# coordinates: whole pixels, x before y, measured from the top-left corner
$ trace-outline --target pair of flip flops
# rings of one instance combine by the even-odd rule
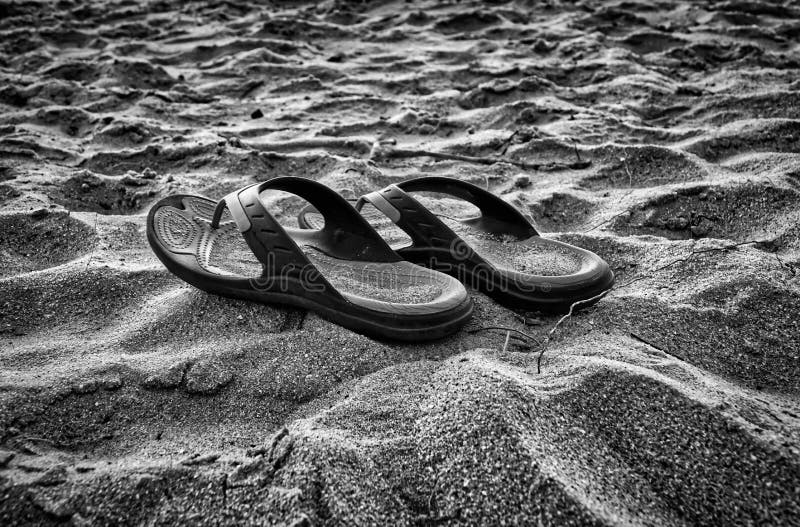
[[[531,223],[512,205],[477,186],[451,178],[427,177],[406,181],[363,196],[354,206],[332,189],[312,180],[293,177],[280,177],[235,191],[217,202],[201,196],[177,195],[163,199],[153,206],[147,219],[147,236],[152,249],[170,271],[201,290],[230,297],[295,306],[317,312],[325,318],[356,331],[381,338],[414,341],[438,338],[455,332],[469,320],[474,306],[462,282],[513,308],[563,313],[574,303],[595,297],[612,286],[614,275],[604,260],[587,250],[541,237]],[[310,203],[297,217],[299,228],[284,227],[269,212],[262,194],[269,190],[293,193]],[[480,214],[464,220],[436,212],[433,201],[426,207],[424,196],[412,197],[410,193],[436,193],[463,200],[476,207]],[[404,243],[393,234],[399,227]]]

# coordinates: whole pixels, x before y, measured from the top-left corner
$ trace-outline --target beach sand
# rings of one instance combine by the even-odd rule
[[[800,521],[800,7],[790,1],[650,2],[271,2],[98,1],[5,2],[0,10],[0,524],[280,524],[787,525]],[[375,341],[301,311],[221,298],[198,291],[171,275],[152,254],[145,237],[146,212],[161,197],[185,192],[217,198],[248,183],[287,175],[313,178],[351,197],[418,175],[447,175],[485,186],[530,215],[544,235],[592,250],[607,260],[617,275],[616,288],[599,303],[568,318],[515,313],[474,292],[475,318],[465,329],[443,341],[414,345]],[[272,211],[289,225],[302,204],[298,200],[274,199]],[[474,331],[486,326],[506,326],[531,334],[538,342],[512,338],[504,352],[505,331]]]

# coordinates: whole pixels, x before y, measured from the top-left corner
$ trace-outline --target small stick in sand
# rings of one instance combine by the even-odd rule
[[[637,333],[630,332],[630,336],[634,339],[651,347],[659,351],[666,353],[664,349],[643,338],[636,334]]]
[[[571,138],[573,145],[576,157],[578,162],[580,163],[584,162],[581,159],[580,154],[578,149],[576,140],[573,138]]]
[[[514,328],[503,326],[485,326],[478,328],[467,330],[468,333],[476,333],[481,331],[485,331],[496,330],[516,333],[526,339],[531,340],[538,343],[539,341],[537,338],[530,334],[520,330]]]
[[[610,222],[620,216],[624,214],[629,212],[629,209],[626,209],[621,212],[618,213],[603,221],[584,231],[584,233],[590,232],[593,230],[597,229],[597,228]]]
[[[623,157],[622,160],[626,171],[628,175],[629,181],[628,180],[629,187],[632,187],[632,174],[628,166],[627,159],[627,157]]]
[[[584,299],[571,304],[568,313],[561,317],[550,330],[545,338],[538,356],[537,359],[537,374],[541,373],[541,361],[548,344],[553,334],[564,321],[571,317],[575,308],[580,305],[600,299],[612,290],[608,289],[590,298]]]
[[[502,147],[502,151],[500,153],[501,156],[505,156],[510,145],[515,136],[517,135],[519,131],[515,130],[507,139],[503,141]]]

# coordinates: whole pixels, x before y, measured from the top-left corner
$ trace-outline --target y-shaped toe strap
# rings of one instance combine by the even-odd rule
[[[461,221],[466,224],[487,233],[526,239],[538,234],[535,228],[515,207],[489,192],[469,183],[447,177],[424,177],[410,180],[364,195],[355,206],[359,211],[365,203],[369,202],[382,212],[409,235],[416,247],[444,247],[460,238],[437,217],[408,193],[410,192],[433,192],[451,195],[469,202],[476,206],[482,212],[479,217]]]
[[[318,231],[293,231],[293,236],[304,244],[313,246],[324,253],[339,259],[384,262],[395,262],[401,259],[350,204],[337,193],[325,186],[312,180],[294,177],[282,177],[249,186],[227,195],[217,204],[212,220],[211,228],[217,228],[225,208],[229,210],[237,226],[254,254],[263,265],[265,276],[275,276],[290,273],[294,268],[307,269],[314,267],[295,240],[266,209],[260,198],[262,192],[269,189],[293,193],[309,201],[325,217],[325,227]]]
[[[463,221],[476,228],[492,234],[514,236],[524,240],[538,234],[534,227],[517,208],[495,195],[473,184],[452,178],[433,176],[413,179],[395,185],[406,192],[433,192],[451,195],[464,200],[476,206],[482,212],[480,217]]]

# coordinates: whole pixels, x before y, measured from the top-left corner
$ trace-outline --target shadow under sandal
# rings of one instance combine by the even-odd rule
[[[323,317],[355,331],[386,339],[418,341],[442,337],[456,331],[467,322],[472,312],[472,303],[463,285],[451,277],[403,260],[347,201],[326,186],[304,178],[285,177],[246,187],[230,194],[218,202],[200,196],[176,195],[160,200],[150,211],[147,223],[148,240],[156,255],[172,273],[199,289],[229,297],[294,306],[314,311]],[[282,227],[266,209],[260,195],[268,189],[290,192],[305,199],[318,210],[324,220],[324,226],[316,231]]]
[[[410,261],[453,275],[466,284],[485,293],[500,303],[514,308],[560,313],[567,312],[575,302],[575,310],[598,302],[597,295],[613,287],[614,275],[607,263],[594,253],[565,243],[541,237],[532,224],[512,205],[482,188],[456,179],[444,177],[426,177],[410,180],[364,195],[355,206],[386,239],[397,241],[396,226],[403,230],[403,236],[412,243],[403,247],[392,245],[401,256]],[[476,217],[461,219],[432,212],[436,205],[446,201],[411,197],[412,192],[427,192],[447,195],[450,202],[454,197],[474,205],[481,213]],[[297,218],[301,227],[311,228],[322,220],[317,211],[307,206]],[[464,209],[462,201],[455,201],[456,214]]]

